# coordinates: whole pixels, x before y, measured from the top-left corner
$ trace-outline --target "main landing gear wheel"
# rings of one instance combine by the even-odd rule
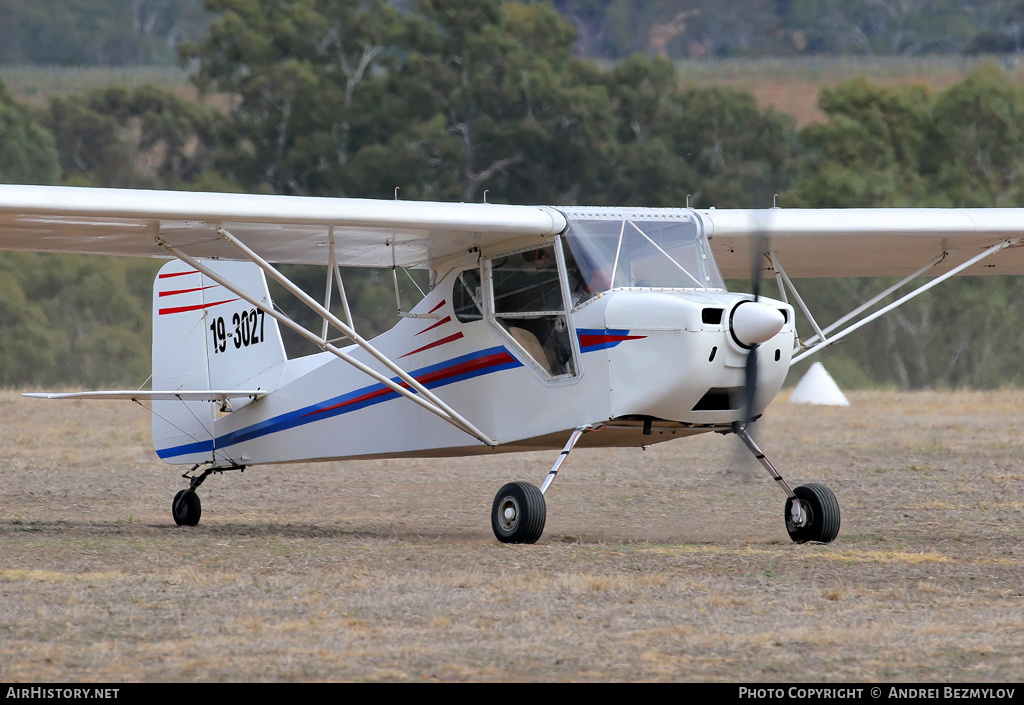
[[[793,502],[791,498],[786,500],[785,511],[786,526],[791,539],[797,543],[815,542],[822,543],[830,543],[837,537],[840,527],[840,509],[834,493],[828,488],[819,484],[810,484],[796,487],[793,491],[797,497],[807,517],[806,523],[802,526],[794,525],[791,513]]]
[[[521,543],[528,544],[535,543],[543,533],[546,520],[546,505],[544,497],[539,488],[526,482],[514,482],[504,485],[496,495],[492,505],[491,518],[493,532],[498,540],[504,543]]]
[[[191,489],[183,489],[176,494],[172,503],[172,515],[177,526],[194,526],[198,524],[201,516],[201,504],[199,496]]]

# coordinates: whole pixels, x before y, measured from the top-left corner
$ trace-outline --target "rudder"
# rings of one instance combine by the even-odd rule
[[[153,390],[215,390],[260,389],[273,392],[286,360],[285,352],[277,321],[184,262],[175,259],[162,267],[154,283],[153,308]],[[217,412],[214,404],[209,402],[157,401],[153,404],[153,442],[158,455],[173,463],[198,463],[214,459],[213,424]],[[216,260],[202,263],[247,293],[269,306],[271,299],[264,272],[253,263]],[[236,400],[236,408],[249,400]]]

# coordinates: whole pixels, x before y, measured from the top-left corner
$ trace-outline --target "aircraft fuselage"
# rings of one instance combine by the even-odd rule
[[[273,392],[213,420],[213,439],[165,439],[156,450],[170,464],[212,462],[224,466],[347,458],[465,455],[561,447],[571,430],[583,426],[601,427],[603,432],[586,434],[580,445],[635,447],[703,432],[726,431],[746,414],[759,415],[780,389],[788,371],[794,337],[793,310],[788,304],[725,291],[700,231],[657,220],[632,220],[628,214],[612,218],[590,217],[573,233],[500,252],[472,253],[436,274],[433,289],[394,328],[372,340],[373,345],[498,443],[492,447],[412,403],[328,352],[286,361],[259,380]],[[737,311],[742,308],[780,315],[781,327],[758,338],[757,389],[750,409],[744,393],[750,344],[744,344]],[[354,345],[345,352],[387,375],[385,367]],[[216,354],[228,359],[222,340]],[[217,347],[216,327],[208,344]],[[604,249],[591,246],[605,237]]]

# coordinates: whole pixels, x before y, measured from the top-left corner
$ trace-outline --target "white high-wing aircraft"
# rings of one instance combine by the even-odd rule
[[[791,488],[751,439],[748,428],[780,390],[790,365],[948,277],[984,260],[972,273],[1024,274],[1024,209],[719,210],[517,206],[0,185],[0,249],[168,258],[154,283],[152,390],[29,395],[53,398],[133,399],[152,403],[154,451],[167,463],[192,466],[171,507],[176,524],[196,525],[202,510],[196,490],[209,475],[259,464],[358,458],[437,457],[548,449],[560,452],[541,486],[515,480],[499,489],[492,506],[492,529],[500,542],[533,543],[544,532],[545,494],[573,446],[634,447],[709,432],[736,433],[786,493],[786,526],[794,541],[831,542],[838,534],[841,514],[833,492],[818,483]],[[392,329],[368,342],[329,309],[335,288],[344,303],[343,266],[429,269],[431,290]],[[794,277],[896,276],[905,278],[830,327],[819,327],[791,281]],[[321,330],[306,330],[278,311],[269,298],[268,275],[322,318]],[[305,294],[273,266],[281,263],[318,264],[327,270],[324,302]],[[758,294],[761,271],[774,274],[785,297],[803,309],[815,332],[808,338],[797,336],[793,306]],[[288,360],[280,326],[292,327],[324,352]],[[879,303],[922,274],[929,282],[879,309]],[[753,278],[754,294],[728,292],[723,281],[732,278]]]

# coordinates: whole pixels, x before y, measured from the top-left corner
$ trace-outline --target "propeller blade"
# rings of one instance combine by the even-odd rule
[[[753,422],[758,366],[758,353],[759,343],[755,343],[750,346],[745,367],[744,392],[744,404],[741,423],[745,427]],[[755,239],[752,247],[751,264],[752,271],[751,273],[753,301],[759,303],[763,265],[763,259],[767,248],[766,237],[760,236]]]
[[[760,291],[763,267],[761,261],[763,254],[763,238],[758,238],[754,249],[752,265],[752,272],[753,300],[758,303],[760,296]]]
[[[753,423],[755,397],[757,385],[758,359],[758,350],[759,346],[755,345],[749,350],[745,368],[744,393],[743,424]]]

